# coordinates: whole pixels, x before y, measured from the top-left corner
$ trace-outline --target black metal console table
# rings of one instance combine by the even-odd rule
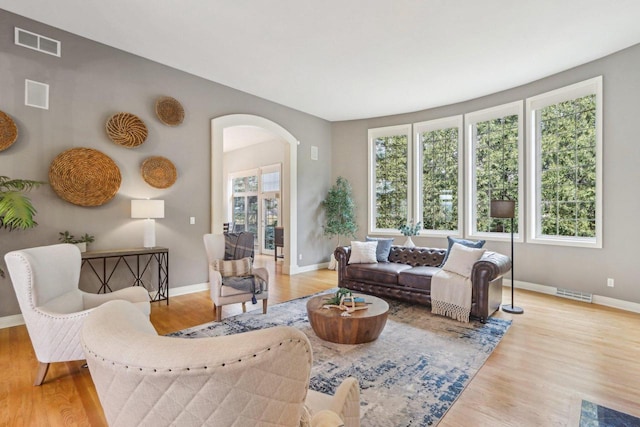
[[[169,252],[168,248],[162,247],[156,247],[152,248],[120,249],[114,250],[94,251],[82,253],[82,266],[88,264],[90,268],[99,280],[101,285],[97,293],[104,293],[112,291],[109,282],[117,268],[122,263],[125,265],[133,276],[132,286],[142,286],[148,290],[144,283],[143,276],[147,271],[151,271],[152,265],[152,261],[155,260],[158,268],[158,277],[157,290],[154,295],[150,293],[151,302],[166,300],[168,306],[169,300]],[[107,263],[107,259],[116,259],[115,263],[112,267],[108,268]],[[141,256],[146,258],[141,260]],[[135,257],[135,263],[132,261]]]

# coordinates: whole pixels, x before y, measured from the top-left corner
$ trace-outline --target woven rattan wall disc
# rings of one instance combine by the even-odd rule
[[[155,106],[155,110],[158,117],[163,123],[169,126],[177,126],[183,122],[185,113],[183,108],[179,101],[171,97],[161,97],[157,99]]]
[[[4,112],[0,111],[0,152],[8,148],[17,140],[18,134],[18,129],[15,123],[11,117]]]
[[[169,159],[159,156],[155,156],[147,158],[143,162],[141,168],[143,179],[150,185],[154,187],[163,189],[172,186],[175,182],[177,178],[177,172],[175,167]]]
[[[74,148],[61,153],[52,161],[49,172],[49,181],[52,188],[60,198],[66,201],[79,206],[99,206],[108,202],[116,195],[121,183],[121,176],[119,168],[111,158],[99,151],[87,148]]]
[[[144,143],[148,135],[148,131],[146,126],[142,120],[134,114],[121,112],[123,113],[118,113],[109,118],[106,124],[106,130],[109,137],[114,143],[130,148],[136,147]]]

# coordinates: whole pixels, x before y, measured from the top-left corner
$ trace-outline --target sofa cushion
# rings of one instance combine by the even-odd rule
[[[485,240],[478,240],[476,241],[458,238],[451,237],[447,237],[448,243],[448,247],[447,252],[440,266],[444,266],[451,251],[452,247],[455,243],[471,248],[482,248],[486,242]]]
[[[375,238],[367,236],[366,241],[378,241],[376,252],[376,257],[378,262],[384,262],[388,261],[389,255],[394,238]]]
[[[439,267],[422,266],[420,267],[414,267],[399,273],[398,278],[398,285],[409,287],[426,291],[430,291],[431,283],[431,277],[437,272],[441,270]]]
[[[366,263],[376,263],[377,261],[376,257],[377,241],[365,242],[351,241],[351,254],[348,262],[349,264]]]
[[[385,262],[387,263],[365,264],[351,264],[346,267],[346,278],[351,280],[373,282],[383,284],[397,285],[397,277],[400,272],[411,268],[411,266],[402,264]]]

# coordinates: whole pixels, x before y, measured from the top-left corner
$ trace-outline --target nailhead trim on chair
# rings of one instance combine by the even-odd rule
[[[231,361],[222,363],[219,367],[224,367],[242,362],[244,360],[254,358],[271,350],[271,346],[261,351],[246,357]],[[167,368],[166,372],[171,372],[180,370],[185,371],[208,369],[207,365],[202,367],[190,367],[175,369],[177,368]],[[101,361],[109,363],[109,361],[92,351],[88,351],[88,354]],[[136,367],[140,372],[147,371],[156,373],[160,371],[156,368]],[[287,343],[299,344],[304,342],[301,340],[290,339],[287,341],[281,342],[277,345],[281,346]],[[129,365],[123,365],[115,361],[111,361],[111,366],[120,367],[125,369],[129,369]],[[308,349],[304,352],[309,353]]]

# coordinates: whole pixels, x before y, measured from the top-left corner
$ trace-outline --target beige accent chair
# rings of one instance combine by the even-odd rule
[[[221,321],[222,317],[222,306],[230,304],[242,303],[242,311],[246,313],[246,302],[251,301],[253,294],[238,290],[228,286],[222,286],[222,275],[212,267],[212,261],[224,259],[225,249],[225,238],[224,234],[205,234],[203,238],[208,261],[210,292],[216,321]],[[267,314],[269,276],[268,271],[264,268],[253,268],[253,274],[265,282],[265,289],[259,294],[255,295],[257,300],[262,300],[263,309],[263,313]]]
[[[306,335],[295,328],[282,326],[218,337],[192,339],[158,336],[151,322],[127,301],[112,301],[93,311],[82,328],[81,338],[89,369],[107,420],[110,426],[270,426],[359,426],[360,400],[358,381],[349,377],[338,387],[334,397],[308,390],[312,360],[312,348]]]
[[[92,294],[81,291],[78,287],[81,267],[81,252],[74,244],[58,244],[9,252],[4,256],[21,310],[39,365],[34,385],[41,385],[48,371],[49,363],[83,360],[84,356],[79,337],[82,325],[91,310],[105,302],[116,299],[124,299],[135,303],[139,310],[148,317],[150,312],[149,294],[143,287],[132,287],[105,294]]]

